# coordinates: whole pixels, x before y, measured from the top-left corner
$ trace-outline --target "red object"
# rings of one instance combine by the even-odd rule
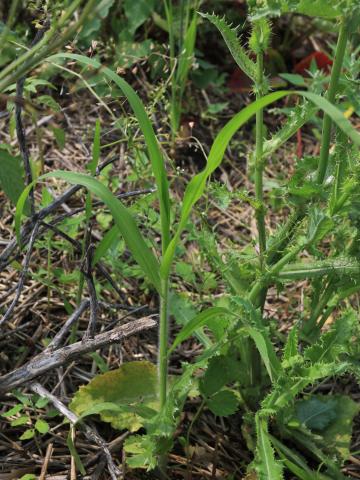
[[[330,73],[333,62],[324,52],[315,51],[296,64],[294,68],[294,72],[301,75],[306,75],[310,67],[312,60],[316,60],[317,67],[326,73]]]
[[[233,92],[236,93],[244,93],[248,92],[252,90],[253,83],[251,79],[239,68],[236,68],[231,75],[227,83],[228,88]]]
[[[301,130],[300,128],[297,132],[297,156],[299,159],[302,158],[303,154],[303,150],[302,135]]]

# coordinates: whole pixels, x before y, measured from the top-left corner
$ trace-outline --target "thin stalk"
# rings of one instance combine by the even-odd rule
[[[174,143],[177,130],[177,109],[176,105],[177,91],[176,72],[177,74],[176,65],[176,56],[175,51],[176,47],[175,43],[174,21],[172,0],[163,0],[165,12],[168,28],[169,37],[170,59],[170,71],[172,76],[171,81],[171,90],[170,113],[171,132],[172,138],[172,142]]]
[[[160,298],[160,313],[159,336],[159,354],[158,358],[159,378],[159,394],[160,410],[165,406],[167,395],[168,357],[168,336],[169,332],[168,309],[169,287],[169,277],[166,278],[161,281],[162,290],[162,294]]]
[[[256,114],[256,141],[255,164],[255,198],[258,205],[256,211],[256,215],[258,234],[258,238],[260,254],[260,267],[263,272],[265,265],[266,239],[265,216],[263,198],[263,171],[264,167],[263,156],[264,129],[263,124],[263,109],[259,109]],[[256,100],[260,100],[263,95],[263,84],[264,80],[263,65],[263,52],[257,54],[257,59]]]
[[[332,69],[330,83],[326,97],[329,102],[334,103],[335,101],[338,90],[340,76],[345,54],[347,42],[349,38],[349,31],[346,18],[342,17],[340,26],[340,30],[337,43],[334,62]],[[317,177],[317,181],[319,184],[323,183],[328,165],[332,126],[332,121],[329,115],[324,115],[322,133],[322,140],[319,163]]]

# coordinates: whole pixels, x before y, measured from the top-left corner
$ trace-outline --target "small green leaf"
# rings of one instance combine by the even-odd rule
[[[38,419],[35,424],[35,428],[39,433],[44,434],[48,432],[50,428],[48,423],[44,420],[40,419]]]
[[[325,449],[330,452],[334,451],[341,464],[349,458],[353,423],[354,417],[359,414],[360,409],[360,405],[352,400],[349,396],[341,395],[335,395],[337,406],[335,419],[322,432],[322,436],[324,440]]]
[[[22,410],[24,406],[21,404],[17,404],[9,410],[1,414],[1,416],[5,418],[16,415],[18,413]]]
[[[41,397],[36,401],[35,406],[35,407],[40,409],[45,407],[49,402],[49,400],[48,399],[44,397]]]
[[[28,423],[30,419],[29,418],[28,416],[25,415],[21,416],[10,422],[12,427],[24,425]]]
[[[239,401],[235,393],[229,390],[222,390],[214,395],[210,398],[206,400],[206,404],[213,413],[218,416],[227,416],[231,415],[235,413],[238,407]]]
[[[279,76],[289,82],[296,86],[302,87],[306,85],[304,78],[300,75],[298,74],[282,73],[284,74],[279,74]]]
[[[18,438],[21,440],[27,440],[32,439],[35,435],[35,430],[33,429],[28,429]]]
[[[22,476],[19,480],[35,480],[37,479],[36,475],[32,474],[26,474]]]
[[[56,142],[61,152],[65,147],[66,141],[66,139],[65,130],[61,128],[57,127],[52,127],[52,131],[54,135]]]

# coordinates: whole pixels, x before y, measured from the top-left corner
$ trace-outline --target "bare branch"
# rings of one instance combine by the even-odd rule
[[[31,390],[42,397],[47,398],[61,414],[65,417],[74,425],[78,425],[83,430],[86,437],[89,441],[97,444],[102,450],[107,462],[109,472],[113,480],[117,480],[122,474],[120,470],[115,465],[108,446],[101,436],[87,425],[83,422],[79,422],[79,417],[67,408],[58,398],[48,391],[39,383],[34,383],[30,385]]]
[[[116,328],[109,332],[105,332],[97,335],[92,339],[77,342],[54,351],[45,351],[39,354],[27,363],[13,371],[0,377],[0,392],[4,393],[14,388],[25,384],[37,377],[53,369],[65,364],[79,356],[106,346],[120,341],[127,337],[148,329],[155,327],[157,323],[154,315],[136,320]]]

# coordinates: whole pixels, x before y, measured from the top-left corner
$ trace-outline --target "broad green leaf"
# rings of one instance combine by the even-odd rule
[[[206,325],[209,319],[211,319],[222,316],[227,315],[225,316],[234,315],[228,309],[220,307],[212,307],[198,314],[187,323],[181,330],[176,337],[168,353],[170,355],[177,346],[192,335],[195,331]]]
[[[154,8],[155,0],[123,0],[123,6],[125,14],[128,20],[128,27],[131,33],[134,33],[151,15]]]
[[[131,431],[137,431],[144,423],[144,418],[126,407],[134,407],[134,409],[153,408],[157,406],[157,367],[148,361],[137,361],[124,364],[119,368],[97,376],[86,385],[81,387],[75,395],[69,407],[78,415],[93,413],[99,413],[102,420],[110,423],[114,428],[121,429],[127,429]],[[115,411],[117,405],[120,411]],[[107,406],[109,410],[104,410]]]
[[[117,85],[126,97],[137,118],[139,125],[144,136],[157,186],[157,190],[159,198],[162,229],[162,239],[164,247],[168,246],[170,230],[170,209],[169,188],[166,174],[164,158],[161,151],[151,123],[146,112],[143,104],[139,97],[131,86],[122,78],[109,68],[105,67],[96,60],[81,55],[66,53],[61,53],[51,56],[47,60],[55,62],[60,59],[67,59],[74,60],[82,64],[95,69],[100,69],[102,74]],[[131,2],[135,4],[138,2]]]
[[[18,404],[16,405],[7,411],[1,414],[1,418],[2,417],[6,418],[14,415],[20,412],[24,407],[22,404]]]
[[[321,17],[330,19],[335,18],[341,15],[343,10],[342,9],[339,1],[319,0],[249,0],[250,11],[251,15],[251,20],[256,20],[265,16],[279,16],[282,14],[291,12],[311,16]]]
[[[206,400],[206,404],[213,413],[218,416],[228,416],[234,414],[238,408],[239,401],[235,393],[229,390],[222,390],[217,393]]]
[[[296,8],[296,12],[302,14],[309,16],[321,17],[328,18],[335,18],[341,15],[342,11],[336,4],[336,2],[334,1],[329,2],[329,0],[300,0],[298,5]]]
[[[302,424],[311,430],[324,430],[336,418],[337,414],[336,410],[337,404],[336,398],[319,396],[311,396],[310,398],[296,402],[296,415],[301,424]]]
[[[184,196],[180,220],[175,233],[165,253],[161,266],[161,272],[164,277],[168,275],[175,252],[176,247],[181,238],[181,234],[185,228],[192,209],[195,204],[200,198],[204,192],[207,180],[210,176],[222,162],[227,147],[235,133],[258,111],[264,108],[268,105],[286,96],[293,95],[299,95],[304,97],[312,102],[330,116],[333,122],[356,144],[360,146],[360,135],[340,111],[324,98],[312,93],[303,91],[280,91],[271,93],[252,103],[246,107],[231,119],[222,129],[216,137],[212,145],[208,158],[207,164],[203,171],[194,177],[187,186]]]
[[[283,73],[284,74],[279,74],[280,77],[296,86],[301,87],[306,86],[305,81],[303,77],[301,75],[297,74]]]
[[[241,364],[229,356],[223,355],[219,355],[210,359],[209,364],[204,376],[201,379],[199,385],[201,393],[205,396],[210,397],[226,385],[236,380],[239,374]]]
[[[84,186],[93,194],[99,197],[106,205],[109,209],[114,219],[116,225],[123,237],[134,258],[143,270],[157,290],[161,292],[158,262],[154,255],[148,247],[128,209],[116,198],[106,186],[94,178],[84,174],[60,171],[57,171],[38,177],[37,181],[49,178],[58,178],[66,181],[70,183]],[[27,187],[23,192],[18,201],[15,217],[15,222],[18,239],[19,237],[21,217],[25,202],[29,192],[35,182]]]
[[[349,458],[352,433],[353,421],[354,417],[359,414],[360,409],[360,405],[352,400],[349,396],[341,395],[335,395],[337,403],[336,414],[334,421],[329,424],[321,434],[324,440],[325,449],[330,452],[336,452],[336,455],[341,464]],[[331,397],[325,397],[325,401],[329,401]]]
[[[283,480],[283,467],[281,462],[275,459],[274,450],[269,437],[267,421],[256,415],[255,419],[256,427],[257,440],[256,455],[254,463],[254,466],[258,476],[258,480]]]
[[[25,187],[24,176],[24,170],[22,160],[20,156],[13,156],[8,153],[4,150],[0,149],[0,187],[11,201],[13,204],[17,204],[18,199]]]

